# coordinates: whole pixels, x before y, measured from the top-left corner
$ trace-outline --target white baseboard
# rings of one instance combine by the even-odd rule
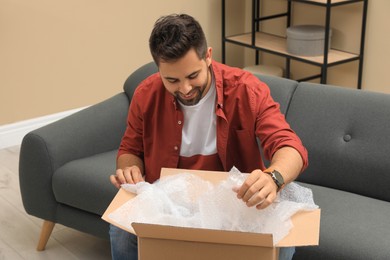
[[[49,115],[31,119],[17,122],[15,123],[4,125],[0,125],[0,149],[2,149],[13,146],[20,145],[23,138],[27,133],[31,131],[53,122],[70,115],[83,109],[87,107],[83,107]]]

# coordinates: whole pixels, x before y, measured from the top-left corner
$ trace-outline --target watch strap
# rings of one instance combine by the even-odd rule
[[[267,169],[263,171],[265,173],[271,176],[277,186],[277,192],[279,192],[285,185],[284,179],[282,174],[278,171],[274,169],[271,169],[267,168]],[[277,175],[278,177],[275,176]]]

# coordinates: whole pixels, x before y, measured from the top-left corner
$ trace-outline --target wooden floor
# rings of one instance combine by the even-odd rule
[[[19,188],[18,167],[18,160],[20,147],[16,146],[0,150],[0,260],[5,259],[15,260],[20,259],[85,259],[111,259],[109,242],[74,230],[57,224],[54,229],[45,251],[39,252],[36,249],[41,228],[42,220],[31,216],[25,212],[23,207]]]

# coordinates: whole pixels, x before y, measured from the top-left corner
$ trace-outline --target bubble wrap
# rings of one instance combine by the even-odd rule
[[[274,245],[287,235],[292,227],[290,217],[300,210],[313,210],[319,207],[314,203],[311,190],[294,183],[289,184],[279,193],[275,202],[265,209],[259,211],[254,207],[249,208],[243,201],[237,198],[233,188],[241,185],[248,175],[240,173],[237,169],[233,168],[228,178],[217,185],[211,183],[194,175],[187,173],[183,169],[183,173],[163,178],[152,184],[142,182],[134,185],[126,184],[121,186],[126,190],[138,194],[135,198],[125,203],[109,215],[112,220],[121,225],[130,229],[133,222],[199,228],[273,234]]]

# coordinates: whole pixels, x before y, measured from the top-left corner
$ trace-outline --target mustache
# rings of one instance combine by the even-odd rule
[[[177,91],[174,93],[178,96],[190,96],[195,92],[196,92],[200,91],[201,87],[202,86],[195,86],[186,94],[184,94],[179,91]]]
[[[182,104],[189,106],[195,105],[201,100],[202,96],[202,92],[200,87],[196,87],[198,88],[193,88],[189,93],[185,94],[179,93],[181,92],[177,92],[175,96]]]

